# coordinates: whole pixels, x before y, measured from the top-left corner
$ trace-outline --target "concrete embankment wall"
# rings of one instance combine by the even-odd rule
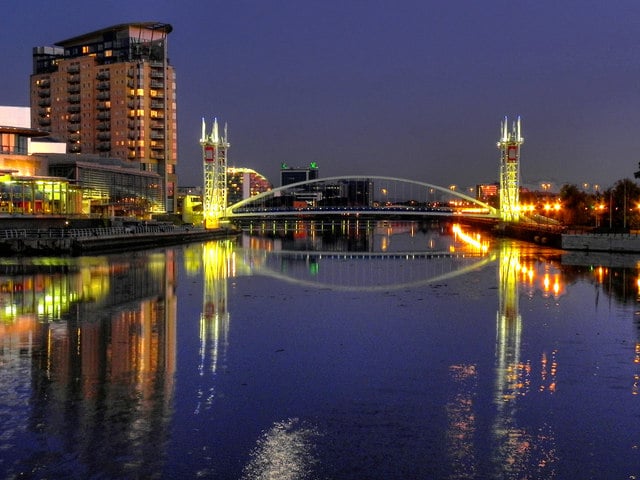
[[[563,234],[561,238],[561,248],[567,250],[597,251],[606,252],[624,252],[631,253],[640,252],[640,235],[632,234]]]
[[[68,236],[62,237],[51,237],[44,235],[0,239],[0,255],[11,256],[17,255],[26,256],[57,255],[77,255],[135,250],[196,242],[232,236],[237,233],[227,229],[212,230],[187,230],[178,229],[166,232],[141,232],[127,233],[119,235],[102,235],[75,237]]]

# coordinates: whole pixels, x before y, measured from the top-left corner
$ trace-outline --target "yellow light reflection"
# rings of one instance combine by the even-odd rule
[[[455,238],[479,250],[484,253],[488,251],[489,246],[488,242],[482,242],[480,234],[476,234],[476,236],[471,235],[464,232],[459,224],[454,224],[452,228]]]

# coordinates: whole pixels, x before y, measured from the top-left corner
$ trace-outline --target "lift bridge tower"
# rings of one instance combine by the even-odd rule
[[[217,118],[214,120],[211,132],[207,135],[204,117],[202,123],[202,136],[200,142],[203,149],[203,165],[204,181],[203,204],[203,215],[204,227],[208,229],[219,227],[221,219],[225,216],[227,204],[227,151],[230,146],[227,140],[227,126],[224,127],[224,136],[219,135]]]
[[[501,139],[496,143],[501,152],[500,165],[500,213],[503,221],[511,222],[518,221],[519,217],[519,193],[520,171],[520,147],[524,143],[524,139],[521,135],[521,121],[519,116],[513,124],[511,131],[508,131],[508,122],[506,116],[501,124]]]

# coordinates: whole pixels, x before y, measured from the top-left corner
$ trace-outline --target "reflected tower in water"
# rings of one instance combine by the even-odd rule
[[[534,278],[533,268],[522,265],[522,246],[516,242],[504,241],[500,248],[498,269],[499,303],[496,325],[496,359],[494,400],[497,410],[493,425],[493,462],[495,471],[495,478],[518,478],[522,472],[536,470],[546,478],[554,478],[555,450],[553,446],[553,435],[544,425],[534,434],[519,426],[517,421],[518,405],[518,398],[527,395],[531,388],[531,362],[521,360],[522,319],[519,308],[520,285],[522,278]],[[544,382],[546,363],[546,357],[543,353],[541,377]]]
[[[203,285],[203,304],[200,322],[200,363],[199,367],[200,375],[204,375],[207,370],[214,375],[224,363],[224,358],[228,345],[229,323],[230,318],[228,308],[228,289],[227,280],[232,274],[234,267],[233,242],[229,240],[220,240],[206,243],[202,245]]]

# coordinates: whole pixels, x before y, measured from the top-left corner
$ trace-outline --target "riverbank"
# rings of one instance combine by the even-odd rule
[[[170,245],[185,244],[238,235],[238,231],[230,227],[215,229],[205,229],[189,227],[167,226],[154,226],[133,228],[117,227],[78,229],[42,229],[38,230],[16,229],[0,231],[0,256],[77,256],[100,253],[109,253],[141,249],[156,248]]]
[[[561,240],[561,248],[567,250],[626,253],[636,253],[640,252],[640,235],[633,233],[578,233],[574,234],[563,234]]]

